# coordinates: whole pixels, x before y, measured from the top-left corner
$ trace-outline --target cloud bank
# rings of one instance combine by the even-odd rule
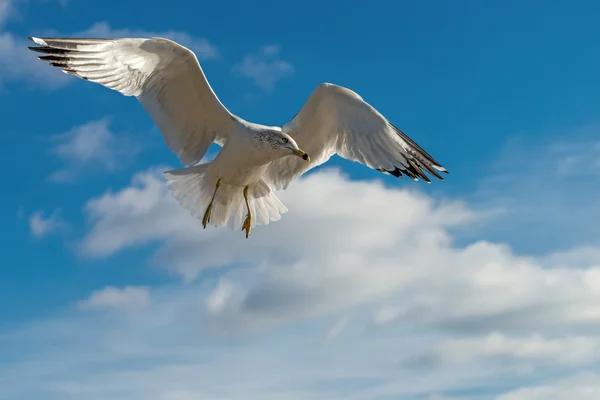
[[[164,268],[180,280],[150,288],[138,285],[102,287],[60,317],[38,321],[0,339],[3,348],[19,349],[0,371],[9,383],[7,393],[61,399],[77,398],[178,399],[196,398],[251,399],[338,399],[365,400],[389,398],[424,399],[586,399],[598,392],[595,371],[599,364],[600,290],[600,251],[579,255],[579,249],[537,257],[518,255],[507,245],[479,240],[459,246],[453,237],[478,222],[479,215],[464,202],[449,200],[436,201],[413,188],[387,188],[379,181],[354,181],[335,169],[321,169],[302,178],[280,196],[290,210],[281,221],[255,230],[248,240],[226,229],[203,229],[167,193],[160,172],[169,167],[157,167],[135,174],[130,185],[92,198],[84,207],[87,230],[80,241],[79,252],[85,257],[106,258],[134,250],[147,255],[146,263]],[[53,346],[36,341],[43,332]],[[35,387],[22,384],[27,379],[41,382]]]

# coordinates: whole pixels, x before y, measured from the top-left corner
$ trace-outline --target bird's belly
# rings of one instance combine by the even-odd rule
[[[244,186],[257,182],[262,178],[262,176],[266,169],[266,166],[259,167],[250,167],[229,171],[223,174],[223,180],[231,185]]]
[[[239,162],[235,163],[228,162],[225,160],[219,160],[217,156],[213,162],[212,171],[218,178],[222,179],[222,182],[231,185],[243,187],[259,181],[262,177],[267,168],[268,164],[257,166],[240,164]]]

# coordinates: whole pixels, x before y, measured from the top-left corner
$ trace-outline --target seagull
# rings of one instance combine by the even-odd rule
[[[202,222],[204,228],[209,225],[243,230],[247,239],[253,227],[278,220],[289,210],[276,196],[274,190],[286,189],[291,182],[309,170],[326,162],[335,154],[397,178],[404,177],[431,182],[426,173],[443,181],[441,174],[449,172],[429,154],[354,91],[331,83],[319,84],[297,114],[283,126],[268,126],[249,122],[230,112],[220,101],[209,84],[196,56],[191,50],[167,38],[47,38],[27,37],[37,45],[28,48],[42,54],[38,58],[70,75],[99,84],[128,96],[136,97],[163,135],[166,144],[186,167],[164,172],[168,189],[181,206]],[[212,161],[200,163],[212,142],[222,148]]]

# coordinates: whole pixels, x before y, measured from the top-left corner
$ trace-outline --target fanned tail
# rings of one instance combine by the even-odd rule
[[[199,165],[165,172],[164,175],[167,180],[166,186],[182,207],[189,211],[193,217],[201,221],[214,194],[218,178],[209,172],[210,162]],[[221,181],[215,195],[211,211],[211,216],[208,225],[223,227],[240,230],[247,212],[246,205],[243,195],[243,187],[230,185]],[[281,215],[288,211],[284,204],[279,200],[264,181],[260,181],[250,185],[248,191],[248,198],[252,217],[252,228],[258,225],[266,225],[273,221],[281,220]]]

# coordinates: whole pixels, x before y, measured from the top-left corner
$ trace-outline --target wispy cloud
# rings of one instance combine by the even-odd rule
[[[37,238],[42,238],[48,235],[62,231],[67,228],[68,225],[61,215],[60,210],[54,210],[51,214],[47,215],[44,211],[40,210],[31,214],[28,220],[29,227],[32,235]]]
[[[584,140],[578,140],[574,142],[567,141],[554,143],[549,149],[550,153],[555,156],[558,163],[558,172],[561,178],[570,179],[600,178],[600,140],[594,139]],[[600,131],[600,126],[595,128],[596,131]]]
[[[240,76],[251,79],[257,86],[265,90],[272,90],[280,80],[292,76],[295,70],[292,64],[280,58],[280,47],[276,45],[269,45],[261,48],[257,54],[247,54],[242,61],[233,67],[234,72]]]
[[[336,321],[329,329],[326,336],[327,340],[333,340],[337,338],[346,328],[350,320],[346,317],[342,317]]]
[[[469,201],[478,209],[493,210],[486,223],[468,233],[470,238],[482,237],[495,241],[511,241],[518,251],[533,254],[541,254],[549,248],[564,252],[575,246],[597,247],[600,243],[600,225],[588,223],[600,218],[600,209],[596,205],[597,189],[600,184],[600,142],[598,138],[599,125],[588,125],[564,134],[548,136],[545,141],[531,141],[521,136],[513,137],[501,150],[499,156],[484,169],[478,189]]]
[[[539,363],[547,363],[567,365],[576,365],[589,363],[600,358],[600,339],[593,337],[566,337],[558,339],[548,339],[538,334],[531,335],[524,337],[509,337],[497,332],[481,337],[453,338],[442,342],[421,357],[421,361],[429,365],[452,364],[464,364],[485,360],[483,361],[510,359]]]
[[[63,133],[52,136],[51,141],[56,143],[51,152],[64,163],[64,167],[50,175],[51,180],[62,183],[74,181],[83,174],[98,171],[105,171],[112,172],[121,167],[128,165],[140,150],[140,145],[129,135],[125,133],[114,133],[110,128],[108,118],[89,122]]]
[[[35,54],[27,48],[28,45],[27,40],[10,32],[0,32],[0,88],[10,82],[26,82],[32,86],[48,89],[55,89],[64,85],[72,78],[52,68],[37,60]]]
[[[89,298],[78,303],[78,306],[82,309],[107,309],[130,310],[138,310],[148,308],[151,301],[149,288],[145,287],[140,287],[128,286],[120,288],[109,286],[101,290],[96,291],[91,294]]]
[[[600,394],[600,374],[588,372],[584,372],[567,378],[542,384],[516,390],[498,397],[497,400],[596,400]]]
[[[27,49],[28,43],[24,37],[3,29],[10,17],[18,13],[15,0],[0,0],[0,91],[8,83],[13,81],[18,82],[27,82],[33,86],[48,89],[54,89],[63,85],[68,81],[68,77],[63,74],[57,74],[42,63],[37,62],[35,55],[31,51]]]
[[[12,1],[10,0],[0,0],[0,29],[2,29],[4,24],[5,24],[9,17],[11,12],[12,12]]]

